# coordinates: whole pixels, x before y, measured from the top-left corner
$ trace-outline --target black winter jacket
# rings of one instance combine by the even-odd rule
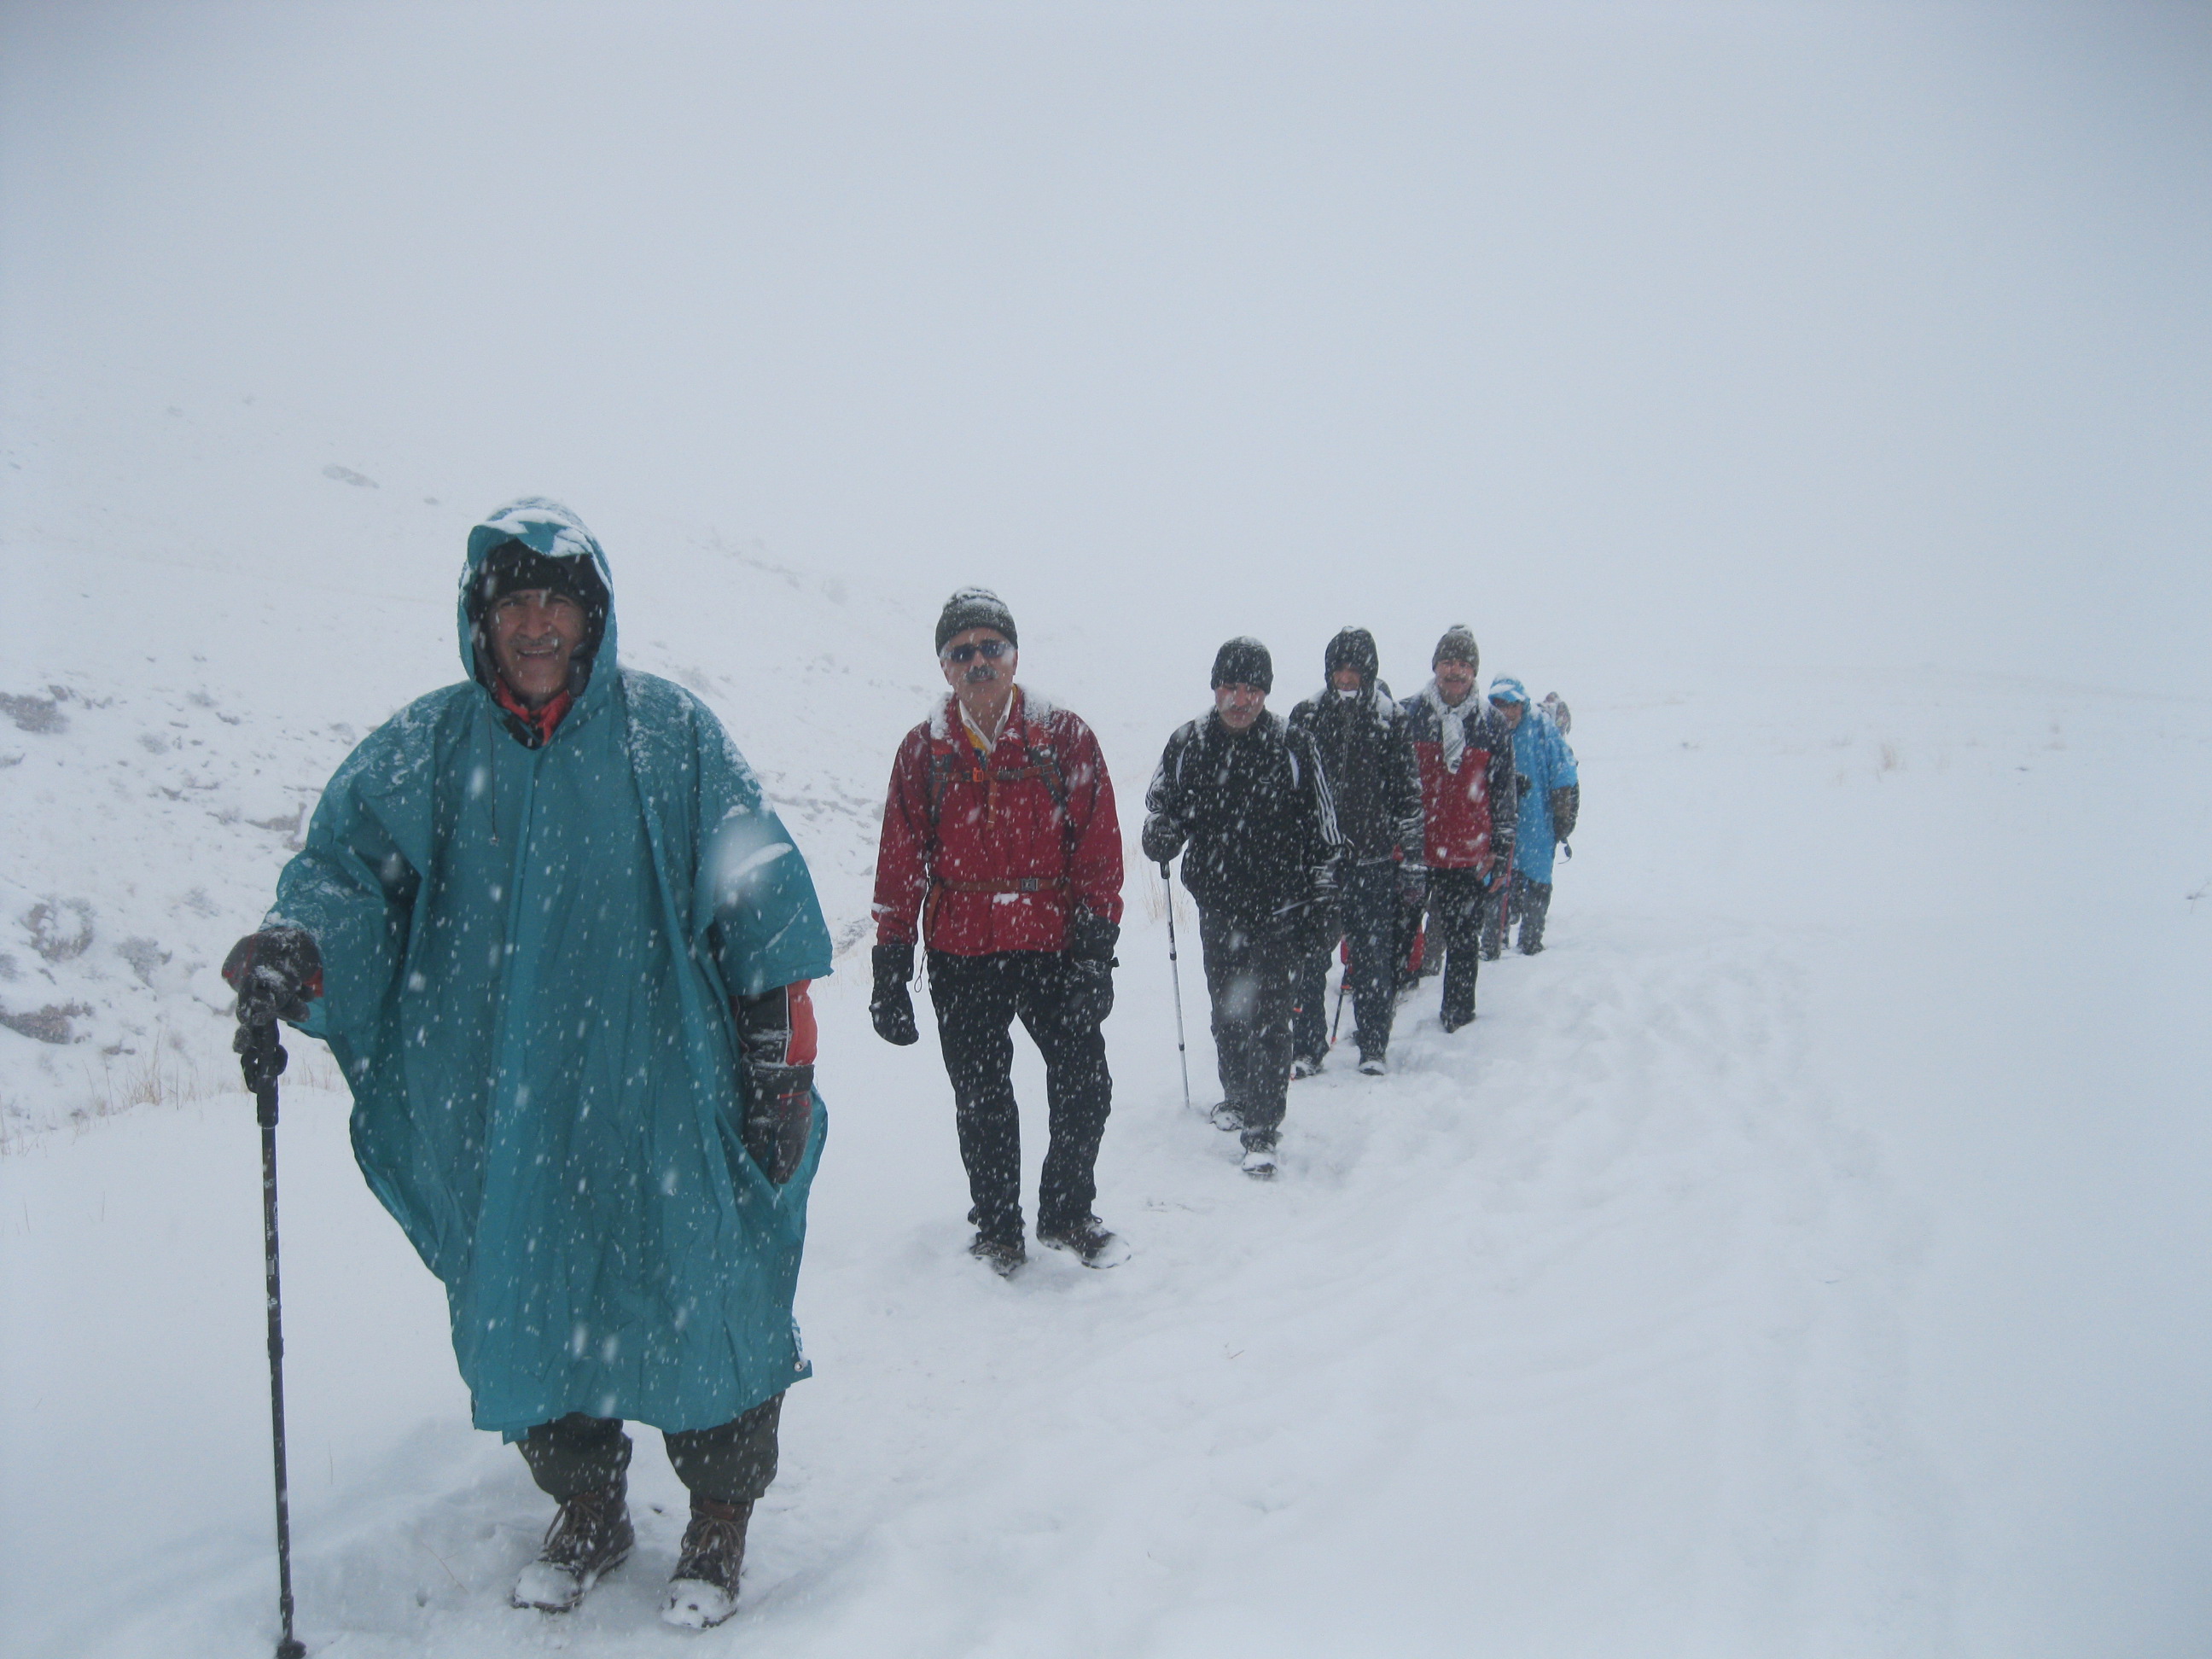
[[[1288,719],[1291,731],[1305,734],[1314,742],[1336,811],[1338,828],[1350,859],[1361,864],[1386,860],[1400,851],[1416,862],[1423,857],[1423,802],[1419,769],[1404,714],[1385,689],[1372,685],[1352,694],[1328,690],[1297,704]]]
[[[1178,728],[1169,740],[1147,793],[1142,843],[1146,858],[1163,864],[1183,850],[1183,882],[1204,910],[1249,927],[1295,922],[1310,906],[1331,901],[1340,843],[1328,782],[1309,738],[1287,729],[1279,715],[1265,710],[1244,733],[1233,732],[1212,712]]]

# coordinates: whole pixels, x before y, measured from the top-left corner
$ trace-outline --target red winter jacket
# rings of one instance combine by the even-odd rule
[[[1517,803],[1511,734],[1499,716],[1484,702],[1469,712],[1457,769],[1447,769],[1443,760],[1443,725],[1446,708],[1431,687],[1401,705],[1418,761],[1425,823],[1425,861],[1434,868],[1490,870],[1496,860],[1510,869]]]
[[[878,943],[923,942],[927,947],[964,957],[1012,951],[1058,951],[1066,948],[1070,901],[1112,922],[1121,916],[1122,847],[1110,780],[1094,734],[1076,714],[1053,708],[1018,687],[997,745],[986,766],[977,755],[951,694],[931,719],[908,732],[895,758],[882,827],[873,905]]]

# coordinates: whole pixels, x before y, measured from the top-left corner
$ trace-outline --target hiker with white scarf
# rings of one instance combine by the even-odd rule
[[[1455,625],[1443,635],[1431,658],[1434,678],[1420,693],[1402,705],[1418,763],[1423,801],[1431,933],[1428,948],[1445,955],[1441,1023],[1449,1032],[1473,1021],[1484,923],[1503,897],[1512,868],[1517,802],[1512,735],[1501,715],[1474,693],[1479,661],[1477,643],[1465,625]]]

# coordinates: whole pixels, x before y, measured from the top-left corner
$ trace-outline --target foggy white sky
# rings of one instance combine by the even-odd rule
[[[469,513],[528,490],[570,501],[624,557],[647,514],[714,525],[787,563],[882,580],[931,597],[965,580],[1000,586],[1036,634],[1107,669],[1130,644],[1200,698],[1212,644],[1233,631],[1269,638],[1287,687],[1318,679],[1321,641],[1340,622],[1376,629],[1389,678],[1410,690],[1444,623],[1473,623],[1492,668],[1609,689],[1756,663],[1957,665],[2204,694],[2212,422],[2212,13],[2199,5],[910,6],[88,3],[8,5],[0,106],[0,303],[9,360],[123,367],[187,396],[258,398],[433,455]]]

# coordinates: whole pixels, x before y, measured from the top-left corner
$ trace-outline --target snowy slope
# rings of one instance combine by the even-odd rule
[[[2027,681],[1805,671],[1701,691],[1571,687],[1589,803],[1545,956],[1486,969],[1478,1024],[1449,1039],[1409,1006],[1388,1079],[1332,1072],[1293,1091],[1282,1180],[1257,1188],[1236,1174],[1230,1140],[1182,1109],[1157,877],[1133,867],[1100,1207],[1138,1251],[1110,1276],[1048,1255],[1008,1285],[968,1262],[948,1093],[930,1048],[890,1050],[867,1031],[862,973],[824,987],[823,1084],[834,1115],[799,1308],[819,1375],[792,1395],[782,1475],[756,1522],[742,1616],[694,1649],[798,1654],[2057,1654],[2199,1652],[2205,1628],[2164,1552],[2203,1531],[2188,1484],[2112,1486],[2114,1462],[2203,1471],[2203,1343],[2142,1312],[2202,1298],[2203,1132],[2183,1112],[2208,1058],[2189,989],[2206,982],[2203,853],[2212,708]],[[254,1145],[247,1103],[204,1060],[199,1088],[70,1133],[19,1135],[0,1169],[5,1271],[0,1626],[23,1655],[223,1655],[267,1644],[273,1628]],[[282,818],[361,726],[451,664],[443,568],[465,514],[341,600],[350,620],[324,634],[250,595],[282,559],[216,545],[188,564],[16,541],[9,568],[61,616],[24,688],[64,684],[66,729],[24,732],[6,801],[65,918],[90,907],[92,942],[37,969],[101,1036],[169,1015],[221,1032],[207,963],[256,912],[288,839]],[[302,1631],[317,1650],[366,1655],[674,1651],[652,1613],[680,1524],[680,1491],[645,1432],[639,1556],[566,1623],[512,1613],[502,1596],[547,1516],[515,1455],[468,1429],[437,1291],[353,1172],[330,1074],[301,1054],[283,1131],[296,1559]],[[666,573],[609,526],[628,640],[714,701],[786,804],[842,923],[861,914],[875,776],[918,700],[916,617],[665,534]],[[2076,824],[2117,778],[2157,778],[2170,810],[2129,863],[2085,868]],[[1057,689],[1101,723],[1129,814],[1164,717],[1126,686],[1082,678]],[[233,598],[202,664],[163,627],[215,583]],[[84,1045],[21,1044],[7,1073],[32,1099]],[[310,662],[372,633],[360,686],[307,679]],[[1194,1091],[1212,1100],[1202,1007],[1192,994]],[[173,957],[138,976],[123,942],[143,933]]]

